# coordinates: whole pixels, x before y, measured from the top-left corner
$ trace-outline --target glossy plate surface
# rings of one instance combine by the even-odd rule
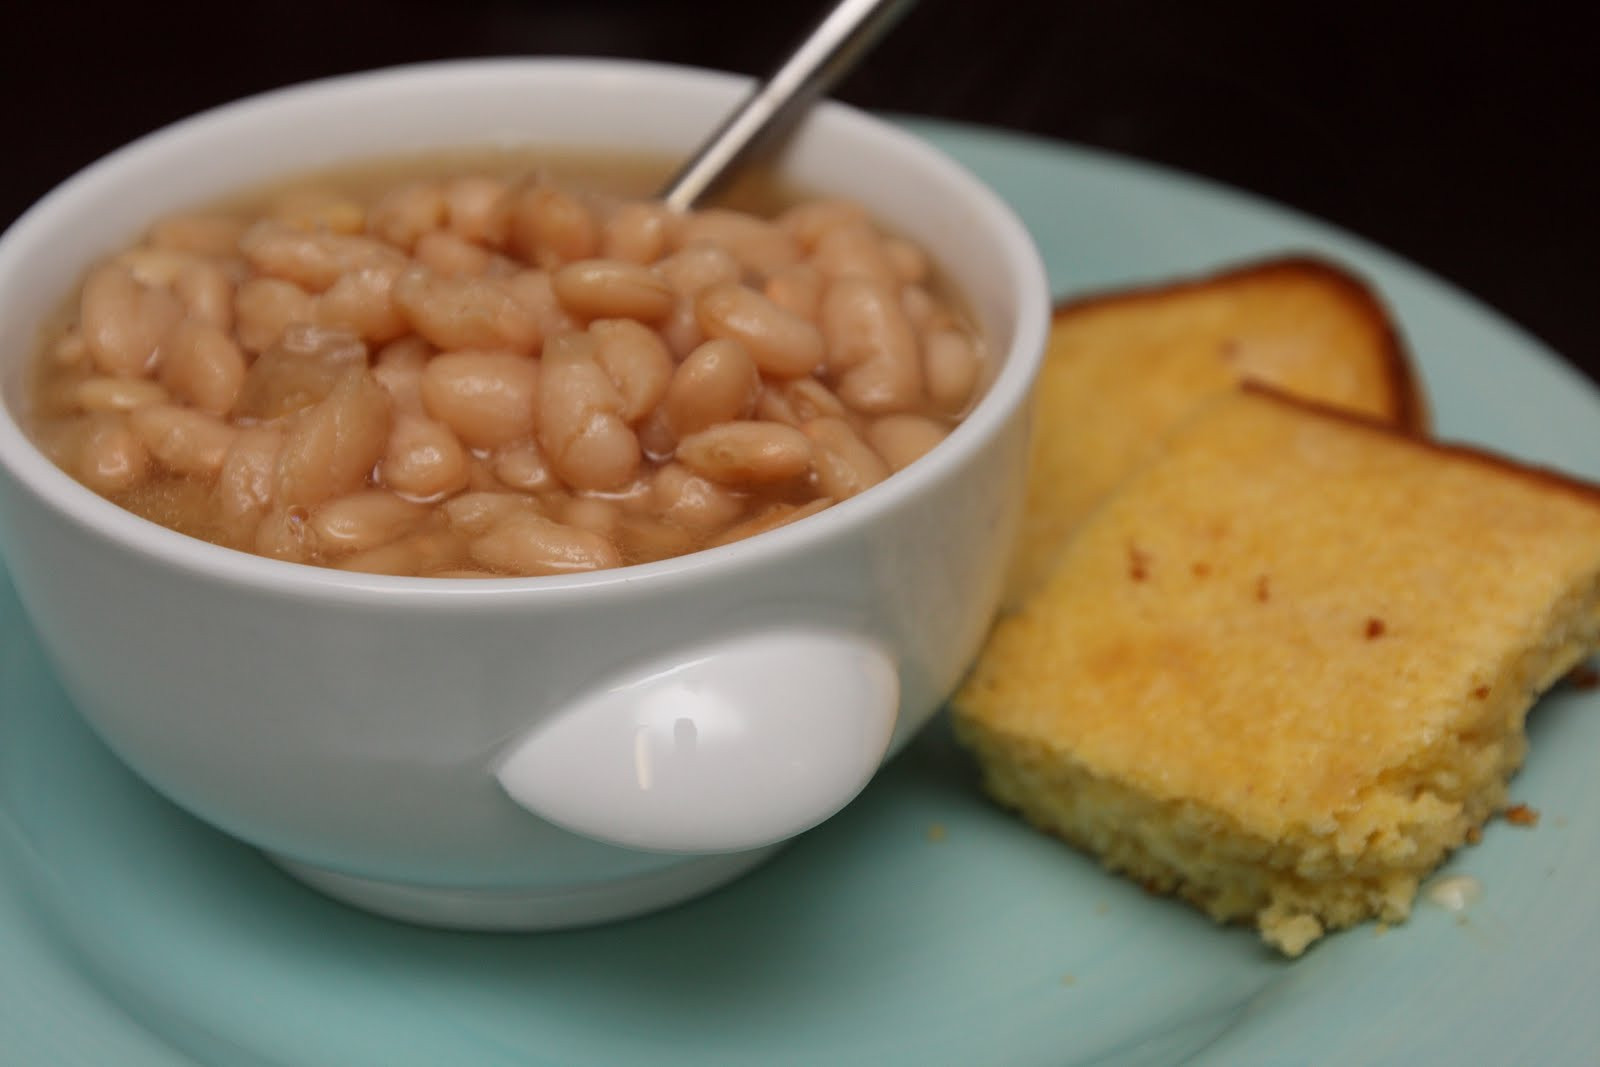
[[[318,897],[245,848],[189,819],[122,770],[73,714],[0,575],[0,1064],[374,1064],[998,1064],[1590,1063],[1600,1042],[1600,910],[1594,903],[1600,872],[1600,692],[1559,689],[1531,718],[1532,754],[1512,793],[1544,814],[1533,830],[1498,822],[1445,869],[1477,878],[1485,892],[1461,919],[1421,899],[1411,923],[1378,936],[1370,926],[1330,938],[1296,963],[1281,962],[1244,930],[1217,928],[1188,908],[1146,895],[983,802],[966,761],[938,721],[841,814],[732,887],[664,914],[591,931],[521,936],[443,934],[373,919]],[[1433,277],[1324,225],[1193,179],[1068,147],[965,127],[913,124],[996,186],[1035,232],[1060,294],[1211,270],[1234,261],[1297,250],[1325,253],[1371,277],[1393,308],[1419,363],[1440,433],[1600,479],[1600,394],[1526,335]]]

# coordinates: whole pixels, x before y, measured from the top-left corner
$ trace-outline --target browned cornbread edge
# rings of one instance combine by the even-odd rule
[[[1347,423],[1383,437],[1402,439],[1415,446],[1478,463],[1507,474],[1538,482],[1545,487],[1572,494],[1600,506],[1600,483],[1589,482],[1557,469],[1525,462],[1485,447],[1412,435],[1382,420],[1288,393],[1259,382],[1245,381],[1238,386],[1242,391],[1269,397],[1278,402],[1302,409],[1312,414]]]
[[[1056,302],[1053,320],[1086,310],[1161,301],[1174,296],[1246,280],[1268,280],[1280,276],[1314,276],[1357,307],[1381,332],[1386,375],[1396,404],[1390,415],[1396,427],[1417,437],[1429,433],[1431,424],[1426,401],[1407,348],[1383,299],[1361,277],[1330,261],[1304,252],[1229,265],[1206,273],[1157,284],[1081,294]]]

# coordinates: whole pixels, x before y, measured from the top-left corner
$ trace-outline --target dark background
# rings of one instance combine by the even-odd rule
[[[1072,3],[1061,0],[924,0],[834,94],[862,106],[981,122],[1085,143],[1201,173],[1322,216],[1442,275],[1503,312],[1600,381],[1600,344],[1591,320],[1600,299],[1595,141],[1600,135],[1600,77],[1581,5],[1375,2]],[[306,78],[410,61],[476,55],[583,54],[639,57],[765,74],[828,5],[814,0],[773,3],[534,0],[247,0],[106,5],[5,0],[0,16],[0,116],[8,148],[0,166],[0,224],[5,224],[52,185],[108,149],[197,109]]]

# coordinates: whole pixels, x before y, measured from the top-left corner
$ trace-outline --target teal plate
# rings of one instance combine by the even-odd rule
[[[186,817],[123,770],[82,725],[58,687],[3,577],[0,584],[0,1063],[34,1065],[250,1065],[1001,1064],[1595,1063],[1600,1042],[1600,776],[1600,693],[1558,689],[1532,717],[1532,756],[1513,793],[1545,816],[1533,830],[1497,823],[1445,869],[1479,879],[1486,891],[1462,919],[1420,900],[1412,921],[1380,935],[1371,925],[1330,938],[1294,963],[1276,958],[1246,930],[1216,927],[1188,907],[1151,897],[985,803],[942,722],[929,729],[849,809],[740,882],[686,906],[640,920],[574,933],[511,936],[440,933],[373,919],[312,894],[246,848]],[[1070,147],[949,124],[913,124],[996,186],[1035,232],[1059,293],[1158,279],[1291,250],[1325,253],[1372,278],[1392,305],[1420,364],[1442,433],[1600,479],[1600,397],[1586,381],[1508,323],[1420,270],[1321,224],[1197,180]]]

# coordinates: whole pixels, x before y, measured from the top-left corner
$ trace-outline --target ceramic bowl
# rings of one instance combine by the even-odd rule
[[[995,362],[991,381],[972,413],[931,454],[867,492],[786,528],[673,560],[577,576],[494,580],[414,579],[353,574],[255,557],[190,539],[122,511],[56,469],[24,436],[27,368],[43,324],[95,259],[131,241],[152,219],[272,179],[348,161],[441,148],[508,144],[686,154],[750,87],[745,80],[708,72],[610,60],[512,60],[427,65],[333,79],[233,103],[150,135],[86,169],[31,208],[0,241],[0,535],[15,587],[69,696],[108,745],[151,785],[200,818],[258,847],[305,881],[361,907],[414,921],[487,928],[548,928],[611,919],[668,905],[728,880],[846,804],[939,706],[974,655],[995,611],[1022,501],[1028,392],[1043,350],[1049,303],[1041,260],[1019,221],[993,192],[937,150],[890,125],[834,103],[818,106],[785,145],[778,167],[798,188],[860,199],[884,224],[923,243],[967,302]]]

